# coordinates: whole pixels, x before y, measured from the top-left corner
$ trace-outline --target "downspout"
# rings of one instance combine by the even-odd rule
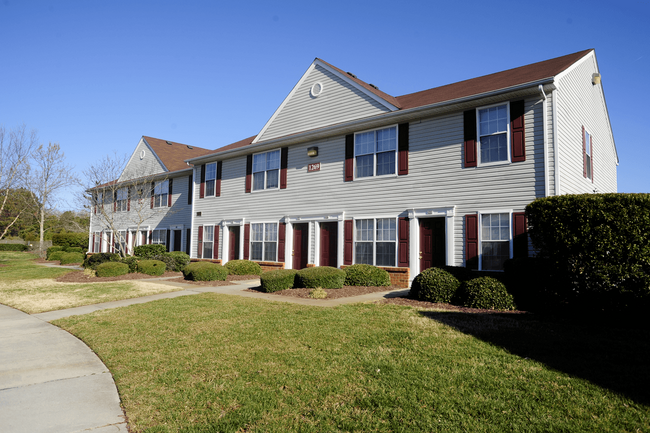
[[[197,173],[196,172],[196,166],[192,166],[192,186],[191,184],[192,191],[191,216],[190,230],[189,251],[190,258],[197,258],[192,256],[194,250],[195,252],[193,238],[194,240],[194,227],[195,205],[197,198],[195,187],[195,181]],[[185,229],[186,237],[187,235],[187,229]],[[186,239],[186,244],[188,242]]]
[[[539,84],[538,88],[543,99],[543,136],[544,152],[543,150],[544,158],[544,184],[545,190],[544,197],[549,197],[550,193],[549,170],[549,159],[548,138],[547,123],[548,125],[547,112],[547,96],[544,91],[543,85]]]
[[[554,161],[555,162],[554,191],[554,195],[561,195],[561,187],[560,158],[560,154],[558,132],[558,127],[557,108],[558,102],[559,84],[553,93],[552,104],[553,128]]]

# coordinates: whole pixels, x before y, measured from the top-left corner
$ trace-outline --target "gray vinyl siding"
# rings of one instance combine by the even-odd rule
[[[535,198],[544,196],[543,114],[541,98],[536,97],[525,100],[526,161],[522,162],[471,168],[463,168],[463,115],[461,111],[410,123],[409,175],[359,179],[344,183],[345,147],[345,136],[338,136],[289,147],[288,156],[287,189],[245,193],[245,176],[246,156],[223,160],[222,196],[195,200],[195,211],[202,212],[202,217],[195,217],[194,228],[203,221],[217,223],[225,219],[245,219],[246,223],[282,221],[285,217],[328,215],[345,212],[345,219],[360,218],[405,217],[408,209],[439,208],[457,206],[454,222],[454,265],[464,265],[464,214],[496,209],[521,211]],[[310,262],[315,258],[315,225],[311,224]],[[319,155],[314,158],[307,157],[307,148],[318,145]],[[321,162],[320,171],[310,173],[307,169],[309,163]],[[198,197],[199,180],[195,184],[195,197]],[[411,239],[418,235],[411,232]]]
[[[142,138],[139,143],[118,180],[119,182],[144,176],[148,176],[166,171],[158,159],[149,146],[145,142]],[[140,159],[140,154],[144,150],[145,154],[144,158]]]
[[[263,134],[259,137],[260,141],[267,140],[295,133],[380,114],[389,111],[388,109],[356,88],[317,64],[315,67],[289,98]],[[323,83],[323,92],[317,97],[312,97],[310,90],[312,85],[317,82]]]
[[[596,59],[592,54],[559,80],[557,106],[558,126],[557,130],[560,159],[560,194],[592,193],[595,189],[598,193],[617,192],[617,160],[612,133],[607,115],[602,86],[592,84],[592,74],[597,71]],[[593,164],[594,182],[583,177],[583,153],[582,130],[583,125],[593,137]]]

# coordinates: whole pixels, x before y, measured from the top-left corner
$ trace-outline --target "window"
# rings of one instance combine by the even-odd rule
[[[101,245],[102,233],[100,232],[95,232],[93,238],[94,243],[92,251],[96,253],[101,252]]]
[[[165,180],[166,181],[156,182],[154,188],[154,207],[166,207],[168,203],[168,199],[169,181]]]
[[[251,243],[250,254],[251,260],[262,261],[277,261],[277,244],[278,238],[277,223],[259,223],[255,224],[251,224]]]
[[[354,139],[354,150],[356,165],[355,177],[358,178],[396,174],[397,127],[391,127],[383,129],[355,134]]]
[[[253,165],[252,169],[253,173],[253,190],[275,189],[279,188],[280,156],[281,156],[279,149],[274,151],[253,155]]]
[[[126,231],[118,231],[116,236],[114,240],[115,245],[114,249],[115,253],[119,253],[123,252],[126,253]]]
[[[128,188],[121,188],[117,190],[116,195],[116,211],[120,212],[123,211],[127,211],[128,205]]]
[[[510,258],[510,213],[500,213],[496,214],[481,214],[481,270],[503,270],[503,265],[506,260]]]
[[[364,219],[356,220],[355,253],[355,263],[360,264],[368,264],[378,266],[395,266],[396,260],[396,220],[393,218],[385,218],[381,219]]]
[[[509,147],[508,142],[509,131],[508,110],[508,104],[490,107],[478,110],[479,135],[480,163],[489,163],[509,160],[508,151]]]
[[[205,196],[214,196],[215,194],[216,167],[216,162],[211,164],[206,164],[205,173]]]
[[[166,245],[166,229],[160,229],[156,230],[153,230],[151,243],[154,244]]]
[[[592,171],[593,167],[592,162],[592,136],[585,129],[584,136],[584,169],[585,177],[593,181],[593,175]]]
[[[214,226],[203,226],[203,253],[202,257],[210,259],[214,257]]]

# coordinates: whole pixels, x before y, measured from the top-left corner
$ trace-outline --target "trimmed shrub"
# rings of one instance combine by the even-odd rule
[[[111,253],[97,253],[87,256],[82,265],[85,268],[89,268],[96,269],[97,265],[107,262],[118,262],[122,260],[119,254]]]
[[[53,245],[57,246],[70,247],[76,247],[84,249],[88,248],[89,238],[88,233],[60,233],[52,235],[52,241]]]
[[[450,303],[456,294],[460,283],[457,278],[448,272],[440,268],[431,267],[425,270],[414,278],[410,291],[410,297],[418,300],[439,303]]]
[[[83,253],[75,252],[62,252],[60,259],[60,264],[63,265],[75,263],[79,263],[80,264],[84,261],[84,257],[85,257]]]
[[[85,250],[83,248],[79,247],[64,247],[64,251],[68,253],[78,253],[85,254]]]
[[[175,263],[174,268],[169,270],[177,272],[181,272],[185,266],[190,263],[190,256],[184,252],[178,251],[174,251],[165,254],[174,259]]]
[[[175,271],[174,270],[176,266],[176,262],[174,258],[168,255],[168,253],[165,253],[160,255],[156,255],[152,257],[147,258],[146,260],[155,260],[163,262],[165,265],[167,270],[171,271]]]
[[[144,259],[149,259],[155,256],[162,255],[166,253],[166,248],[164,245],[156,244],[148,244],[146,245],[141,245],[134,248],[134,255],[140,257]]]
[[[258,263],[248,260],[232,260],[227,262],[224,266],[228,271],[230,275],[261,275],[263,271],[261,267]]]
[[[152,276],[158,276],[163,275],[166,269],[166,266],[164,262],[157,260],[152,260],[146,259],[144,260],[139,260],[137,268],[139,273],[146,274]]]
[[[464,282],[459,290],[458,299],[461,305],[473,308],[497,310],[515,310],[515,306],[513,298],[507,291],[505,285],[496,279],[491,277],[481,277]]]
[[[269,293],[293,288],[297,271],[292,269],[276,269],[278,270],[266,271],[260,276],[261,286],[263,291]]]
[[[221,265],[209,262],[192,262],[183,268],[183,272],[185,279],[197,281],[225,281],[227,277],[228,273],[227,269],[222,266]]]
[[[375,266],[364,264],[355,264],[344,269],[346,276],[344,284],[351,286],[388,286],[391,284],[390,277],[388,272]]]
[[[309,296],[310,298],[315,299],[324,299],[327,297],[327,293],[324,289],[319,287],[314,289],[310,291]]]
[[[326,289],[338,289],[343,287],[345,280],[346,274],[343,270],[331,267],[321,266],[323,267],[318,267],[306,268],[298,271],[296,275],[298,286],[306,288],[315,288],[320,287]]]
[[[124,275],[129,273],[129,267],[126,263],[112,262],[105,262],[97,266],[96,273],[97,277],[108,277]]]
[[[61,250],[59,251],[55,251],[49,254],[49,257],[46,259],[49,261],[56,261],[61,260],[62,255],[66,254],[66,252]]]
[[[59,252],[64,251],[64,247],[58,246],[51,246],[53,247],[49,247],[46,251],[46,260],[51,260],[50,257],[50,255],[56,252]]]
[[[28,246],[24,244],[17,243],[15,244],[0,244],[0,251],[26,251],[28,248]]]
[[[140,257],[130,256],[131,257],[126,257],[121,259],[121,263],[123,263],[127,265],[129,269],[128,273],[136,273],[137,271],[137,267],[138,263],[141,259]]]

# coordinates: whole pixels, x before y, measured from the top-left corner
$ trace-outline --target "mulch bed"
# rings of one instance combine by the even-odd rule
[[[73,271],[57,278],[56,281],[63,282],[77,283],[100,282],[105,282],[127,280],[135,280],[182,276],[182,272],[166,272],[160,276],[151,276],[139,273],[131,273],[124,275],[112,277],[92,277],[84,273],[84,271]]]
[[[380,292],[392,290],[398,290],[399,288],[392,286],[344,286],[340,289],[324,289],[328,294],[326,299],[334,299],[348,297],[357,296],[369,293]],[[288,289],[271,293],[271,294],[275,295],[304,298],[309,298],[309,294],[312,289],[298,288],[293,289]],[[247,289],[248,291],[259,292],[263,292],[260,286]]]
[[[442,303],[435,303],[417,300],[404,297],[396,297],[392,298],[388,298],[378,301],[379,303],[409,306],[418,309],[430,309],[451,311],[455,312],[470,313],[518,314],[527,314],[527,311],[512,310],[514,311],[506,311],[482,309],[471,308]]]
[[[226,286],[236,284],[240,281],[255,280],[259,279],[259,275],[228,275],[226,281],[199,281],[185,280],[182,276],[176,279],[166,280],[172,282],[183,283],[200,286],[208,286],[212,287],[217,286]]]

